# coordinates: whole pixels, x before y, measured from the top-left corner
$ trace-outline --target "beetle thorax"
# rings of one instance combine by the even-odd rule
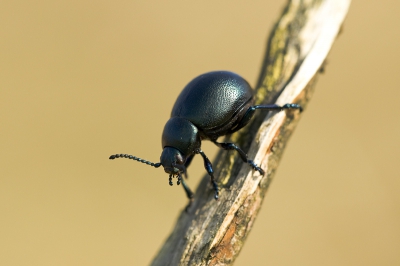
[[[166,122],[162,136],[162,145],[163,149],[166,147],[171,147],[176,149],[180,151],[184,157],[190,156],[192,154],[198,149],[200,148],[201,142],[199,132],[196,126],[189,121],[185,119],[178,117],[173,117]]]

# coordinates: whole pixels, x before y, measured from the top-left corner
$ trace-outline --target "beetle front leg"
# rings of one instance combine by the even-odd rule
[[[189,212],[189,209],[194,199],[194,195],[193,193],[187,185],[184,179],[180,174],[178,177],[179,182],[182,184],[182,185],[189,201],[186,207],[185,206],[185,211],[188,212]]]
[[[202,157],[204,161],[204,166],[209,175],[210,175],[211,181],[212,184],[215,192],[214,198],[217,200],[219,197],[219,189],[217,184],[216,183],[214,178],[212,165],[210,161],[207,156],[206,156],[202,150],[198,150],[197,153],[199,153]]]
[[[187,185],[185,181],[184,180],[180,174],[178,177],[178,185],[182,183],[182,185],[189,200],[192,200],[194,196],[193,192],[190,189]]]
[[[188,176],[187,169],[189,166],[195,154],[191,155],[186,159],[185,165],[185,169],[183,174],[184,174],[186,179],[188,179]]]
[[[259,167],[253,160],[248,159],[248,157],[246,153],[241,149],[233,143],[221,143],[214,141],[213,142],[214,144],[221,148],[225,150],[236,150],[239,154],[242,160],[247,163],[254,169],[260,172],[261,175],[264,175],[264,170]]]

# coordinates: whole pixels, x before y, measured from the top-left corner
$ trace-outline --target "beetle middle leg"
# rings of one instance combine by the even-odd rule
[[[204,161],[204,166],[209,175],[210,175],[211,181],[212,184],[215,192],[214,197],[217,200],[219,197],[219,190],[218,186],[215,181],[215,178],[214,178],[212,165],[210,161],[203,151],[199,149],[199,150],[196,151],[196,153],[199,153],[202,157]]]
[[[233,143],[221,143],[214,141],[212,141],[214,144],[221,148],[225,150],[236,150],[239,154],[242,160],[247,163],[254,169],[257,171],[262,175],[264,175],[264,170],[259,167],[253,160],[248,159],[248,157],[246,153],[241,149]]]

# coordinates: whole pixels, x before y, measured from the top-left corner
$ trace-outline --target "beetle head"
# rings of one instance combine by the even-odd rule
[[[185,156],[178,150],[174,148],[170,147],[164,147],[160,160],[165,172],[170,174],[173,175],[178,175],[185,172],[185,166],[184,164],[186,160]]]
[[[186,119],[178,117],[173,117],[167,121],[162,134],[162,143],[163,151],[160,160],[161,164],[164,168],[165,172],[173,176],[179,176],[183,173],[186,174],[185,162],[190,155],[195,153],[195,150],[199,148],[201,143],[197,127]]]

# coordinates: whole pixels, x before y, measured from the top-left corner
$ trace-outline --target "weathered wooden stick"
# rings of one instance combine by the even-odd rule
[[[265,194],[276,170],[286,144],[301,115],[296,110],[267,115],[260,111],[250,124],[243,129],[229,137],[226,141],[233,142],[248,152],[249,158],[253,158],[266,172],[263,176],[241,161],[236,152],[220,151],[214,163],[215,176],[221,188],[220,199],[215,202],[209,178],[205,176],[197,189],[194,201],[188,212],[182,211],[173,231],[153,261],[151,265],[231,265],[242,248],[246,237],[251,229]],[[300,103],[304,109],[311,96],[317,76],[323,69],[325,60],[340,30],[350,4],[350,0],[291,0],[287,5],[281,17],[275,26],[270,36],[264,61],[256,91],[256,104],[275,102],[280,105],[287,103]]]

